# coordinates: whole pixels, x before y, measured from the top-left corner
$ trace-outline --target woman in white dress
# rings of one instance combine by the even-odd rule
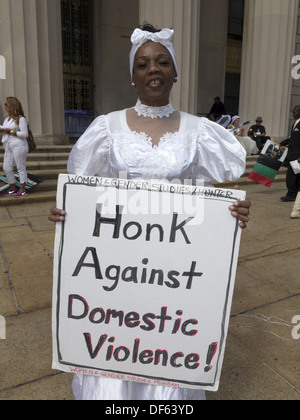
[[[172,42],[173,31],[166,29],[155,32],[154,28],[147,26],[142,30],[136,29],[131,37],[133,45],[130,55],[130,66],[133,86],[137,88],[139,98],[135,107],[98,117],[91,125],[75,145],[69,157],[68,172],[80,175],[95,175],[109,177],[119,177],[121,173],[126,173],[127,178],[167,179],[172,181],[179,178],[182,182],[186,179],[200,179],[207,183],[238,179],[244,173],[246,153],[234,136],[222,127],[204,118],[200,118],[174,110],[170,101],[170,94],[173,84],[177,79],[177,64]],[[181,389],[158,386],[80,375],[74,375],[73,390],[76,400],[205,400],[205,393],[199,390]],[[233,216],[239,219],[241,228],[245,228],[248,220],[250,201],[242,201],[229,208]],[[60,209],[52,208],[49,220],[56,222],[63,221],[67,215]]]

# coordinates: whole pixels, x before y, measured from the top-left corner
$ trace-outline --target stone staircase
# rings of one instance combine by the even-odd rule
[[[56,192],[58,175],[61,173],[67,173],[67,160],[73,145],[39,145],[35,152],[28,154],[27,163],[27,172],[32,174],[39,178],[42,178],[44,181],[31,189],[28,196],[20,199],[14,199],[13,203],[36,202],[50,201],[55,202],[56,198]],[[0,153],[0,171],[1,175],[4,174],[3,169],[3,163],[4,151],[1,146]],[[12,198],[0,197],[0,206],[3,205],[12,204]],[[2,181],[0,181],[0,186],[4,185]]]
[[[73,145],[69,144],[70,145],[39,145],[36,151],[28,155],[27,162],[27,171],[44,180],[42,183],[32,188],[28,196],[20,199],[14,199],[11,197],[0,197],[0,205],[7,205],[48,201],[54,203],[56,199],[56,193],[58,174],[67,172],[67,163],[68,157]],[[245,173],[238,181],[232,182],[226,182],[222,184],[214,184],[218,187],[231,188],[235,185],[239,185],[243,190],[243,186],[256,183],[248,179],[248,177],[256,162],[258,157],[256,156],[247,157],[247,164]],[[285,182],[286,168],[282,167],[274,182]],[[2,146],[0,149],[0,173],[3,174],[3,160],[4,152]],[[0,180],[0,186],[4,185]]]

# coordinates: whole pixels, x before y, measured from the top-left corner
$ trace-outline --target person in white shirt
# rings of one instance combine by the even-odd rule
[[[28,145],[27,141],[28,133],[28,127],[26,118],[25,118],[22,106],[19,100],[13,97],[7,97],[5,105],[5,109],[8,115],[4,122],[3,126],[0,126],[0,133],[3,134],[2,141],[5,151],[3,169],[6,175],[8,182],[10,185],[10,190],[2,194],[7,196],[22,197],[27,195],[26,188],[27,175],[26,168],[26,162],[28,151]],[[17,188],[15,175],[14,174],[14,166],[16,166],[20,179],[20,189]]]

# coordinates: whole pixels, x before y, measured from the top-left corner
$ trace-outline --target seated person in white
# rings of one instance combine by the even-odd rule
[[[239,128],[234,131],[234,135],[244,148],[245,149],[248,156],[258,154],[259,151],[257,147],[255,142],[249,137],[245,136],[245,129],[246,128],[243,127]],[[239,116],[234,116],[232,119],[231,123],[228,127],[229,131],[240,125],[240,121],[241,121]]]

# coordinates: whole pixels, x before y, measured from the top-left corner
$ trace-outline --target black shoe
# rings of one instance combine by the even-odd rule
[[[283,202],[294,202],[296,201],[296,197],[286,196],[284,197],[282,197],[281,200]]]

